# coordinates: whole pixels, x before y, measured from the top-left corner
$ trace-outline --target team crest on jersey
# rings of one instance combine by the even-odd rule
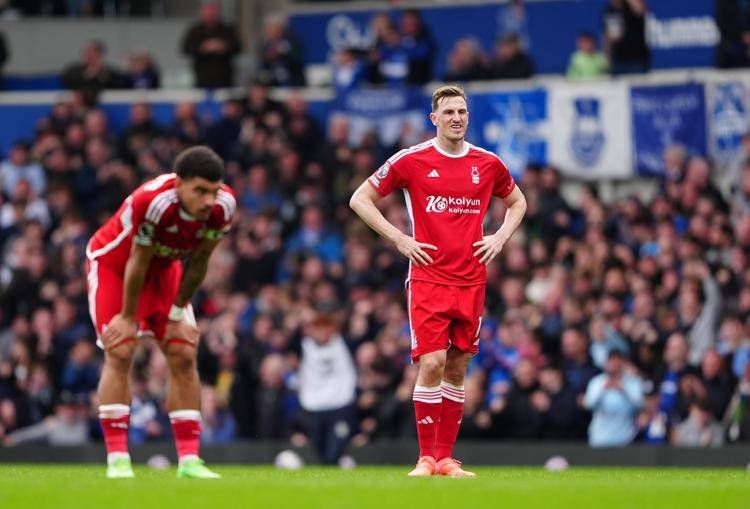
[[[384,179],[388,174],[390,170],[390,163],[386,162],[376,171],[375,176],[379,179]]]
[[[472,183],[476,185],[480,183],[480,176],[479,171],[477,166],[471,166],[471,175]]]
[[[600,111],[600,100],[594,97],[578,98],[574,101],[575,111],[575,117],[573,121],[572,134],[570,141],[570,148],[577,162],[585,167],[590,167],[596,164],[602,152],[605,140],[604,131]]]

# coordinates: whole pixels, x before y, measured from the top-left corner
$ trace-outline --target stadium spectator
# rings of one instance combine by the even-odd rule
[[[126,77],[129,87],[135,89],[157,89],[160,85],[160,76],[159,71],[151,56],[146,52],[141,51],[131,54],[127,61]]]
[[[505,397],[499,401],[489,404],[490,411],[494,413],[493,424],[493,434],[505,438],[530,440],[540,438],[544,424],[544,413],[548,411],[550,403],[549,396],[540,389],[538,381],[538,369],[534,362],[528,359],[521,359],[515,367],[513,374],[513,384]]]
[[[243,107],[241,101],[233,99],[227,101],[222,104],[220,119],[207,127],[206,134],[206,140],[209,146],[226,161],[234,159],[234,151],[236,142],[239,136],[243,111]]]
[[[334,88],[338,94],[343,93],[356,88],[365,82],[369,76],[369,71],[367,63],[358,50],[354,48],[344,48],[337,52],[334,58],[332,82]]]
[[[628,445],[637,435],[636,417],[643,404],[643,390],[640,378],[626,371],[625,359],[621,351],[612,350],[609,355],[604,372],[591,380],[587,386],[584,401],[584,406],[592,412],[592,418],[589,430],[589,444],[594,447],[611,447]]]
[[[638,440],[651,444],[665,444],[668,440],[668,419],[666,414],[660,410],[660,398],[659,394],[655,389],[645,395],[643,409],[639,414],[636,421],[638,428]]]
[[[511,34],[516,36],[519,40],[521,47],[527,52],[530,48],[530,40],[528,28],[528,20],[524,0],[512,0],[507,4],[500,8],[498,15],[498,34],[500,37]]]
[[[735,314],[729,314],[722,320],[717,343],[717,350],[723,357],[724,362],[731,368],[729,371],[737,380],[741,379],[745,371],[745,367],[750,363],[750,337],[748,337],[748,329],[743,323],[741,317]]]
[[[716,48],[715,65],[719,68],[734,68],[750,66],[750,5],[734,0],[716,0],[714,10],[714,18],[720,34],[720,39]]]
[[[92,39],[83,48],[80,62],[69,65],[62,73],[61,78],[64,87],[68,89],[82,89],[88,92],[96,93],[105,89],[114,89],[125,88],[127,84],[123,76],[114,68],[105,63],[106,47],[104,42],[98,39]]]
[[[485,79],[487,76],[487,60],[480,46],[476,40],[470,37],[465,37],[456,41],[455,45],[448,55],[448,60],[443,80],[447,82],[460,82]]]
[[[565,384],[575,396],[576,405],[573,411],[573,434],[578,438],[586,437],[586,430],[591,416],[583,404],[583,398],[590,381],[599,371],[592,362],[588,352],[589,347],[587,339],[582,331],[572,326],[563,331],[561,338],[561,368],[565,378]]]
[[[389,18],[388,23],[384,23],[381,33],[378,34],[378,39],[377,44],[374,49],[370,54],[370,59],[374,61],[374,76],[371,76],[371,80],[377,83],[383,83],[394,86],[405,83],[409,75],[410,70],[409,63],[409,55],[401,40],[401,35],[396,27]]]
[[[264,127],[269,128],[275,126],[280,128],[284,121],[284,108],[282,104],[269,96],[269,87],[267,82],[259,79],[252,81],[246,92],[246,97],[244,107],[244,116],[249,118],[254,121],[256,127]]]
[[[260,78],[271,86],[292,87],[305,87],[304,62],[303,48],[289,30],[286,18],[279,14],[271,14],[264,20],[263,35],[260,53]]]
[[[681,332],[676,332],[668,337],[664,350],[663,363],[660,373],[655,380],[659,386],[660,398],[659,409],[669,417],[670,423],[679,422],[682,417],[679,402],[680,395],[679,390],[683,384],[682,380],[686,377],[690,380],[696,378],[696,370],[688,364],[688,344],[685,335]]]
[[[495,45],[494,55],[491,63],[488,75],[489,78],[502,80],[507,79],[526,79],[531,77],[534,73],[534,67],[530,58],[523,50],[517,35],[513,34],[509,34],[503,36]]]
[[[28,443],[42,443],[52,446],[79,446],[89,443],[88,400],[86,396],[76,396],[64,391],[57,400],[54,413],[40,422],[24,428],[18,429],[7,435],[2,443],[7,446],[13,446]]]
[[[8,197],[13,197],[18,181],[23,180],[27,181],[36,196],[42,196],[46,187],[46,176],[40,165],[31,158],[31,146],[29,142],[25,140],[20,140],[13,144],[10,150],[9,157],[0,163],[0,184],[2,187],[2,192]]]
[[[684,279],[679,290],[678,301],[681,327],[686,330],[690,349],[688,360],[694,366],[699,365],[707,351],[713,346],[721,303],[721,293],[718,285],[706,264],[701,261],[691,261],[686,263],[683,272]],[[700,303],[702,295],[704,302]]]
[[[82,395],[86,396],[95,391],[98,384],[99,376],[99,367],[95,357],[95,348],[90,340],[83,338],[72,346],[65,364],[62,369],[59,386],[63,390],[68,391],[75,396]]]
[[[611,0],[604,10],[604,25],[605,45],[611,65],[611,73],[616,76],[621,74],[644,73],[650,71],[650,52],[646,42],[645,20],[647,12],[647,6],[645,0]]]
[[[592,33],[584,31],[580,33],[577,38],[577,51],[572,54],[569,61],[566,74],[569,79],[587,79],[601,77],[605,76],[609,68],[609,64],[604,53],[598,50],[596,39]]]
[[[255,436],[261,439],[279,439],[288,437],[292,428],[293,415],[296,409],[295,398],[287,383],[288,368],[284,357],[278,353],[269,353],[261,362],[259,374],[260,382],[255,399],[257,403],[256,414],[257,430]],[[276,336],[276,331],[272,329],[267,334]]]
[[[671,441],[674,445],[686,447],[705,447],[710,446],[715,447],[724,444],[724,432],[720,423],[713,418],[711,408],[708,402],[702,400],[698,400],[691,404],[688,418],[683,422],[677,425],[672,432]]]
[[[166,430],[169,429],[169,419],[163,411],[160,403],[154,394],[149,391],[148,383],[141,372],[132,378],[132,398],[130,420],[128,431],[128,441],[133,444],[142,444],[149,441],[157,441],[167,438]],[[156,378],[155,383],[166,383],[166,376]]]
[[[201,390],[201,408],[202,426],[201,441],[205,444],[224,444],[232,442],[236,437],[236,421],[224,404],[220,404],[218,400],[216,388],[212,386],[203,386]]]
[[[355,405],[356,373],[354,363],[346,343],[338,331],[335,315],[320,313],[307,325],[308,333],[302,340],[299,373],[299,398],[301,408],[307,412],[309,423],[309,435],[321,463],[326,464],[338,464],[345,451],[347,444],[355,432]]]
[[[541,438],[556,440],[568,440],[576,437],[574,428],[576,403],[574,394],[565,384],[563,373],[557,367],[547,366],[540,371],[539,377],[540,387],[543,392],[536,396],[538,407],[543,411],[543,421]]]
[[[735,442],[739,440],[746,440],[750,439],[750,364],[745,367],[743,375],[740,379],[727,411],[725,423],[728,425],[727,435],[729,442]]]
[[[129,162],[133,162],[137,153],[146,148],[151,144],[154,139],[162,134],[162,128],[153,120],[151,108],[147,103],[133,103],[130,109],[129,124],[123,131],[120,137],[118,149],[120,157]]]
[[[711,349],[705,355],[702,360],[701,367],[701,380],[705,393],[705,400],[713,416],[717,421],[721,421],[724,417],[727,408],[733,393],[735,384],[730,371],[724,368],[724,361],[719,353],[715,349]]]
[[[204,143],[204,129],[203,124],[198,116],[198,111],[195,103],[191,101],[184,101],[175,104],[173,124],[167,130],[170,137],[173,138],[175,143],[182,144],[183,149],[189,146]]]
[[[211,1],[202,5],[199,14],[199,20],[188,29],[182,41],[182,51],[192,59],[196,87],[209,88],[228,87],[234,85],[233,59],[240,49],[240,44],[235,28],[221,21],[221,4],[215,1]]]
[[[418,10],[412,9],[402,11],[400,22],[401,47],[407,52],[409,71],[407,78],[407,83],[414,84],[423,84],[429,82],[432,78],[432,68],[435,49],[435,45],[429,30],[425,25]]]

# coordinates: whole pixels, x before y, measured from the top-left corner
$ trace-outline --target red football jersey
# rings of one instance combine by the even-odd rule
[[[217,198],[208,220],[200,221],[187,214],[180,206],[175,185],[175,173],[162,175],[144,183],[125,200],[119,209],[92,237],[87,247],[87,257],[91,260],[97,260],[111,268],[124,274],[125,265],[130,254],[132,242],[146,246],[155,245],[156,249],[149,270],[162,268],[177,260],[187,257],[204,238],[219,238],[228,231],[236,208],[236,200],[230,187],[224,184],[220,188]]]
[[[472,244],[483,238],[483,222],[492,196],[506,197],[514,190],[515,183],[501,159],[493,153],[465,142],[465,150],[459,155],[448,154],[438,147],[436,138],[396,153],[370,177],[369,181],[383,197],[397,188],[403,188],[407,208],[412,224],[414,238],[419,242],[435,245],[438,250],[425,250],[433,260],[432,264],[420,267],[410,266],[409,279],[420,280],[452,285],[471,285],[486,282],[486,266],[472,255],[476,249]]]

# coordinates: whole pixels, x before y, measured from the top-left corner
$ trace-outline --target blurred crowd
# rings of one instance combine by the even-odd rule
[[[386,85],[420,85],[439,78],[445,81],[510,80],[528,79],[536,73],[531,51],[534,42],[529,35],[530,20],[525,0],[512,0],[498,7],[495,42],[488,48],[470,33],[449,42],[433,33],[418,8],[375,13],[370,20],[368,29],[361,39],[339,48],[330,56],[331,83],[337,91],[344,92],[365,84]],[[651,65],[651,53],[647,40],[647,19],[650,11],[646,0],[608,0],[591,6],[602,11],[602,22],[598,30],[581,31],[576,40],[576,49],[570,56],[565,74],[572,79],[587,79],[612,75],[649,72]],[[179,51],[191,60],[195,86],[203,88],[231,87],[237,84],[233,62],[242,50],[237,27],[223,20],[221,2],[209,1],[200,7],[197,19],[187,27]],[[85,46],[79,60],[68,65],[60,76],[61,85],[69,89],[150,89],[160,87],[159,65],[147,51],[136,51],[126,56],[118,66],[107,64],[105,43],[94,40]],[[257,51],[252,77],[280,87],[302,87],[307,83],[304,44],[289,27],[287,18],[278,12],[267,15],[257,39]],[[745,1],[716,0],[714,18],[720,37],[716,47],[715,64],[718,68],[750,67],[750,8]],[[165,14],[164,2],[69,0],[30,2],[10,2],[5,7],[24,16],[47,15],[91,16],[152,16]],[[0,33],[0,70],[11,54]],[[448,50],[444,65],[436,66],[436,56],[441,49]],[[441,48],[440,44],[451,44],[451,48]]]
[[[283,103],[270,98],[268,88],[305,85],[303,48],[282,17],[270,16],[264,24],[257,79],[239,96],[224,102],[217,118],[205,118],[194,103],[177,103],[171,125],[157,123],[147,103],[132,103],[129,124],[117,133],[95,99],[103,88],[158,88],[160,72],[147,53],[133,54],[123,69],[107,65],[105,44],[93,39],[61,76],[73,93],[39,121],[32,139],[17,141],[0,162],[0,443],[10,445],[32,441],[67,445],[99,440],[96,389],[102,359],[88,315],[84,249],[89,237],[140,183],[168,170],[177,152],[193,144],[210,144],[227,162],[227,181],[237,192],[239,211],[232,231],[214,255],[204,285],[194,300],[202,339],[199,352],[205,443],[224,443],[239,438],[308,440],[312,424],[300,401],[306,378],[304,346],[321,314],[335,327],[335,345],[345,344],[356,371],[352,425],[355,444],[415,435],[411,395],[417,371],[410,363],[410,334],[404,299],[405,258],[354,217],[347,204],[351,193],[392,153],[432,135],[405,130],[394,146],[382,146],[374,132],[353,144],[347,117],[333,115],[326,126],[316,125],[302,97],[292,92]],[[712,163],[677,146],[666,149],[657,194],[648,200],[632,195],[610,203],[600,199],[595,186],[583,185],[574,204],[562,197],[560,173],[553,167],[527,166],[519,182],[529,204],[524,224],[490,269],[480,351],[470,366],[462,438],[587,441],[594,446],[623,445],[633,442],[705,446],[750,439],[750,134],[743,141],[743,151],[719,183]],[[382,13],[373,17],[370,46],[344,49],[335,55],[333,84],[341,92],[363,83],[422,84],[434,78],[435,40],[417,10],[404,10],[396,19]],[[605,11],[601,51],[598,34],[582,32],[567,72],[574,79],[647,70],[650,62],[644,34],[645,3],[641,0],[612,0]],[[523,79],[533,75],[524,2],[513,0],[499,10],[497,43],[489,57],[473,38],[460,38],[448,57],[445,80]],[[221,21],[218,4],[208,2],[186,32],[182,50],[191,58],[198,87],[228,87],[235,82],[231,61],[241,48],[234,27]],[[166,439],[171,430],[164,406],[167,366],[156,345],[143,343],[133,373],[132,444]],[[386,218],[405,232],[410,229],[402,198],[394,194],[381,202]],[[743,65],[744,26],[738,26],[740,50],[729,44],[727,65]],[[484,229],[496,230],[505,214],[499,199],[490,210]],[[728,4],[716,15],[725,25],[738,20]],[[0,67],[9,54],[0,36]]]
[[[420,85],[434,80],[457,81],[528,79],[536,73],[531,53],[533,42],[529,35],[529,17],[524,0],[513,0],[498,7],[496,41],[487,49],[470,33],[447,43],[433,33],[418,8],[375,13],[370,20],[368,29],[359,40],[335,49],[330,62],[330,82],[337,91],[344,92],[365,84],[384,85]],[[601,28],[595,31],[582,31],[577,37],[575,50],[569,58],[566,74],[572,80],[650,71],[652,61],[646,35],[648,6],[645,0],[611,0],[603,4]],[[230,87],[237,84],[233,60],[243,51],[237,27],[222,19],[221,2],[211,1],[200,6],[197,19],[186,28],[179,51],[191,60],[195,86],[202,88]],[[136,51],[126,56],[119,65],[108,64],[104,41],[94,39],[83,48],[80,59],[68,65],[60,76],[61,85],[69,89],[150,89],[160,87],[159,65],[147,51]],[[255,56],[252,76],[273,86],[302,87],[307,83],[304,44],[289,27],[287,18],[278,12],[267,15],[257,39],[258,52]],[[750,7],[735,0],[717,1],[715,20],[722,38],[716,48],[716,67],[744,67],[749,65]],[[149,2],[100,2],[76,0],[65,2],[22,2],[21,13],[33,16],[41,13],[79,15],[152,15],[163,8],[148,7]],[[0,71],[10,52],[0,33]],[[436,66],[436,56],[441,49],[448,50],[444,65]],[[439,44],[452,44],[450,48],[441,48]]]
[[[178,103],[172,125],[157,124],[147,103],[132,104],[129,125],[119,134],[110,129],[106,113],[79,91],[54,106],[38,124],[33,139],[16,143],[0,164],[0,440],[7,445],[40,439],[57,444],[82,443],[99,439],[95,394],[101,359],[88,315],[84,251],[89,236],[139,183],[168,170],[175,154],[191,144],[208,143],[227,161],[227,180],[237,193],[239,210],[232,232],[214,253],[204,285],[194,299],[202,339],[199,353],[205,442],[220,443],[239,438],[306,440],[310,427],[299,404],[301,354],[309,323],[322,313],[331,318],[356,367],[354,444],[415,434],[411,393],[417,372],[409,360],[410,341],[403,286],[407,263],[392,246],[377,238],[348,208],[349,195],[390,153],[415,141],[410,131],[393,147],[380,146],[374,133],[352,146],[347,118],[334,115],[327,126],[316,125],[301,97],[293,94],[283,103],[270,99],[268,85],[257,81],[241,96],[225,102],[217,119],[201,118],[194,103]],[[587,440],[594,445],[619,445],[637,441],[699,446],[750,438],[750,135],[721,190],[712,179],[711,163],[675,145],[664,153],[664,179],[656,196],[646,202],[634,195],[605,204],[592,186],[583,186],[575,206],[564,199],[556,168],[529,166],[518,181],[530,204],[523,226],[490,268],[479,356],[470,365],[462,433],[464,438]],[[143,343],[133,372],[132,443],[164,439],[170,431],[164,406],[167,366],[155,344]],[[403,231],[410,229],[402,198],[395,194],[381,201],[385,216]],[[486,231],[497,229],[505,213],[498,199],[487,216]]]

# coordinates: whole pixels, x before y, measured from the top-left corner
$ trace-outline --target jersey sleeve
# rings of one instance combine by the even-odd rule
[[[233,193],[228,188],[219,190],[213,212],[207,223],[204,238],[211,240],[216,240],[220,239],[230,230],[232,221],[236,211],[236,200]]]
[[[407,165],[403,157],[394,162],[388,160],[369,177],[369,182],[381,196],[386,196],[394,190],[406,187],[408,178]]]
[[[134,234],[133,237],[133,242],[138,245],[145,246],[153,246],[156,235],[156,231],[159,223],[159,219],[155,213],[157,206],[154,194],[136,191],[132,196],[132,221]]]
[[[492,194],[497,197],[504,198],[508,196],[512,192],[515,187],[515,183],[506,166],[499,158],[495,158],[493,163],[494,173],[494,182]]]

